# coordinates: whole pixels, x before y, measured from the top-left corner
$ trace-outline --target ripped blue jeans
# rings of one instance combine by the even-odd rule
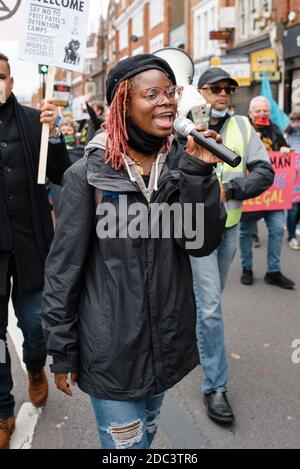
[[[93,406],[102,450],[103,449],[149,449],[153,441],[157,431],[158,421],[164,397],[164,393],[148,399],[136,401],[117,401],[100,399],[91,396]]]

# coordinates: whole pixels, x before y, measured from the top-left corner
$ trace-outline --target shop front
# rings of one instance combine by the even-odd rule
[[[284,55],[286,67],[286,102],[288,111],[296,112],[300,112],[300,24],[286,30],[284,34]]]

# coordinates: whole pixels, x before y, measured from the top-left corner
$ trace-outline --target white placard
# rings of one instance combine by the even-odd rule
[[[90,117],[88,113],[84,112],[83,108],[85,107],[85,103],[84,98],[83,96],[75,98],[74,98],[72,102],[72,109],[73,119],[77,121],[83,120],[90,119]]]
[[[0,40],[9,41],[19,41],[23,22],[24,20],[24,7],[25,1],[19,0],[0,0]]]
[[[90,0],[26,0],[26,6],[24,14],[24,28],[19,51],[19,58],[24,61],[50,65],[61,68],[74,71],[82,72],[84,68],[88,23],[88,17]]]

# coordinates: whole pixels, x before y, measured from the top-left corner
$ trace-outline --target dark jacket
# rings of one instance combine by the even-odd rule
[[[275,151],[279,151],[283,147],[287,147],[289,146],[279,128],[275,124],[271,123],[270,127],[265,127],[255,130],[260,133],[260,137],[265,147],[268,152]],[[242,222],[253,221],[258,221],[263,218],[267,212],[263,211],[257,212],[249,212],[243,213],[242,218]],[[273,172],[273,179],[272,184],[270,178],[270,184],[257,194],[252,194],[251,198],[255,197],[259,195],[269,188],[273,184],[275,176],[275,172],[272,165],[270,165]],[[262,171],[263,168],[257,168]],[[264,168],[265,174],[267,168]],[[271,178],[271,174],[269,170],[269,174]],[[266,177],[265,179],[266,183],[267,181]]]
[[[279,128],[273,123],[268,127],[263,127],[255,130],[260,133],[260,135],[261,139],[265,145],[267,151],[279,151],[283,147],[289,147],[289,146]]]
[[[86,105],[88,113],[90,117],[86,139],[86,144],[88,144],[94,137],[96,133],[100,130],[101,126],[105,121],[105,119],[104,115],[102,116],[98,116],[91,105],[87,102],[86,101]]]
[[[227,208],[233,210],[238,209],[238,205],[231,204],[233,200],[241,202],[258,196],[270,187],[273,183],[275,175],[269,156],[257,134],[256,130],[252,127],[248,137],[248,132],[245,117],[237,115],[231,117],[227,115],[226,118],[222,119],[217,126],[210,126],[211,129],[221,133],[222,137],[226,140],[228,124],[230,120],[235,120],[244,138],[244,156],[243,154],[244,166],[243,171],[239,172],[237,169],[225,176],[227,171],[222,168],[220,177],[223,184],[227,199]],[[235,142],[230,142],[233,151]]]
[[[158,182],[158,190],[151,196],[151,203],[192,203],[194,210],[196,202],[205,204],[204,243],[202,248],[190,251],[185,249],[185,239],[176,240],[172,237],[168,239],[98,239],[95,226],[104,216],[95,216],[95,187],[102,190],[102,203],[109,202],[118,207],[120,195],[127,195],[129,208],[136,202],[143,203],[150,213],[151,207],[138,186],[125,169],[117,172],[104,162],[104,150],[98,150],[71,167],[65,175],[57,230],[46,265],[45,286],[43,297],[43,323],[48,351],[53,357],[52,372],[79,372],[78,384],[83,391],[97,397],[115,400],[137,400],[162,392],[176,384],[196,366],[199,361],[195,335],[196,321],[195,303],[189,254],[197,256],[209,255],[220,243],[226,219],[225,210],[220,201],[220,188],[216,177],[212,172],[212,167],[190,156],[174,141]]]
[[[37,179],[41,134],[40,113],[34,109],[22,106],[12,96],[5,108],[0,109],[3,123],[3,132],[1,132],[1,142],[5,142],[5,147],[1,148],[0,181],[2,188],[0,195],[1,212],[5,221],[7,237],[6,241],[7,249],[0,251],[0,294],[4,295],[7,291],[7,270],[12,249],[15,253],[15,260],[17,265],[19,293],[25,293],[43,288],[43,279],[44,265],[53,236],[53,227],[47,194],[45,186],[36,184]],[[55,184],[60,184],[64,171],[71,165],[63,139],[55,143],[49,143],[49,149],[47,169],[47,175]],[[13,122],[5,132],[6,118],[13,118]],[[24,216],[20,217],[22,203],[24,207]],[[26,192],[20,193],[22,187],[26,187]],[[9,134],[14,127],[16,134]]]

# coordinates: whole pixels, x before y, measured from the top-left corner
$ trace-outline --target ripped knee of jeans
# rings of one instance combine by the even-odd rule
[[[131,448],[136,444],[140,443],[143,437],[143,424],[141,420],[137,420],[137,421],[130,424],[122,425],[113,424],[108,428],[107,432],[112,438],[117,449],[127,449]]]

